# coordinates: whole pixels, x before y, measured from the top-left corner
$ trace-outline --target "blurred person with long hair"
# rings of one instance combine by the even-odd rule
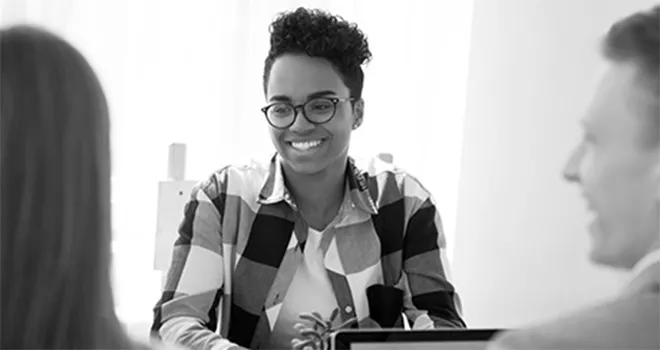
[[[108,106],[98,78],[82,54],[64,40],[44,30],[28,26],[14,26],[0,31],[0,58],[1,120],[0,127],[1,181],[1,304],[1,347],[39,349],[122,349],[143,347],[129,339],[115,313],[111,285],[110,159]]]

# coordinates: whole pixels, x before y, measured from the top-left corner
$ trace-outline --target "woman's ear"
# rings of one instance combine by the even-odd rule
[[[361,126],[363,120],[364,110],[364,100],[360,99],[353,103],[353,127],[352,125],[353,130],[354,130]]]

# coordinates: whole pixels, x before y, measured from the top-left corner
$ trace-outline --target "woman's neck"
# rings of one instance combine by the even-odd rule
[[[314,174],[302,174],[296,173],[285,167],[284,170],[287,187],[291,193],[303,214],[307,216],[322,217],[335,216],[343,200],[345,188],[346,166],[346,158],[332,164],[322,171]]]

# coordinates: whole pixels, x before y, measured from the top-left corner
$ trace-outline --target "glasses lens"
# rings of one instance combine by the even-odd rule
[[[284,103],[278,103],[270,106],[267,110],[267,116],[269,120],[274,126],[279,127],[284,127],[289,125],[294,117],[294,113],[293,108],[291,105]]]
[[[326,122],[328,120],[334,115],[335,111],[335,105],[332,100],[321,98],[317,99],[311,100],[305,104],[305,113],[308,118],[312,121],[318,123]]]

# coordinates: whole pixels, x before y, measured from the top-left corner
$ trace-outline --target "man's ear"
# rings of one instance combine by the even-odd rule
[[[363,122],[364,110],[364,100],[360,99],[353,103],[353,113],[354,119],[352,128],[354,130],[361,126],[362,122]]]

